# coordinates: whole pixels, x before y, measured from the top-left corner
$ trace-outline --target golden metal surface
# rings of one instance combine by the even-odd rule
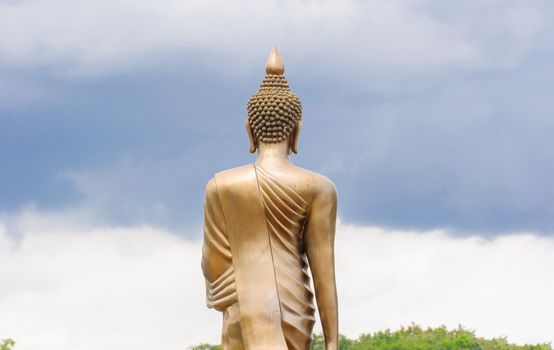
[[[293,165],[289,157],[291,152],[296,153],[298,136],[301,126],[301,111],[290,107],[279,97],[293,98],[283,77],[284,65],[275,46],[267,62],[265,83],[277,84],[277,89],[266,89],[264,98],[257,106],[249,104],[249,117],[246,123],[251,153],[258,149],[256,163],[223,171],[217,174],[207,184],[204,203],[205,215],[202,267],[206,282],[207,306],[223,312],[222,350],[310,349],[315,310],[310,282],[311,273],[318,308],[325,338],[326,349],[338,349],[338,317],[334,262],[334,242],[337,200],[335,185],[326,177]],[[284,136],[273,137],[272,133],[278,131]]]
[[[266,73],[269,74],[276,74],[280,75],[284,74],[284,70],[285,70],[284,64],[278,52],[277,46],[273,46],[272,50],[266,64]]]

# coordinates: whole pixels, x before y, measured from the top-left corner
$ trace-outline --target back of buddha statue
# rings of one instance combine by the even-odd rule
[[[246,127],[250,142],[250,152],[260,151],[255,163],[217,173],[207,186],[205,200],[205,217],[203,259],[202,264],[206,281],[208,306],[224,312],[222,349],[310,349],[315,320],[314,294],[310,281],[310,271],[323,328],[327,349],[336,349],[338,345],[337,301],[334,270],[334,238],[337,203],[337,196],[333,183],[323,176],[292,165],[289,155],[297,152],[298,135],[302,124],[300,100],[289,89],[283,75],[284,67],[275,47],[266,67],[267,74],[260,89],[249,101]]]

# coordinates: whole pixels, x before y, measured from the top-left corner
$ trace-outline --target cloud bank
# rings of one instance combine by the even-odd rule
[[[220,314],[204,307],[204,287],[199,264],[201,242],[186,240],[166,231],[150,227],[92,227],[79,220],[61,222],[52,214],[28,212],[8,221],[5,217],[0,224],[0,279],[4,281],[0,293],[0,337],[13,337],[21,350],[153,349],[179,349],[201,342],[218,342],[221,320]],[[551,327],[554,311],[551,296],[554,292],[554,281],[552,275],[554,240],[527,234],[512,235],[486,240],[477,237],[455,238],[443,232],[405,232],[340,224],[338,229],[336,246],[341,332],[350,336],[389,327],[394,329],[413,321],[425,326],[445,325],[452,327],[462,324],[477,331],[477,335],[491,337],[508,336],[510,341],[521,343],[552,341]]]
[[[39,1],[3,1],[0,5],[0,31],[4,33],[0,41],[1,62],[12,67],[49,66],[64,73],[86,74],[141,67],[156,62],[171,63],[176,56],[212,53],[230,57],[225,59],[226,64],[251,64],[265,58],[268,42],[276,42],[297,55],[290,58],[293,65],[332,62],[342,70],[363,65],[367,69],[358,73],[386,71],[401,69],[403,73],[458,67],[469,69],[484,67],[510,67],[524,58],[528,51],[540,45],[541,30],[548,25],[540,8],[551,7],[548,1],[532,1],[524,3],[513,1],[484,3],[472,1],[447,6],[438,1],[312,1],[279,1],[259,2],[246,0],[225,4],[215,1],[171,1],[159,2],[148,0],[133,1],[123,0],[99,3],[95,1],[43,0]]]

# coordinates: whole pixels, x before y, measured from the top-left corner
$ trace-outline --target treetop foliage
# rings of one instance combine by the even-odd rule
[[[413,324],[407,327],[403,327],[396,331],[386,330],[374,333],[363,334],[357,339],[353,340],[341,335],[340,342],[340,350],[554,350],[550,344],[522,345],[509,344],[505,337],[501,338],[487,339],[476,337],[473,331],[468,330],[460,326],[454,330],[449,330],[444,326],[433,328],[423,328],[417,325]],[[318,334],[313,337],[312,350],[324,350],[325,348],[323,335]],[[194,350],[221,350],[219,345],[202,344],[191,348]]]
[[[12,350],[14,345],[15,345],[15,341],[11,339],[7,338],[9,339],[0,339],[0,350]]]

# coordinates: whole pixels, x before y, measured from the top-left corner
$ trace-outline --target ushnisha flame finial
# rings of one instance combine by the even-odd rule
[[[285,69],[284,64],[276,46],[274,45],[268,58],[266,65],[266,74],[274,74],[281,75],[283,74]]]

